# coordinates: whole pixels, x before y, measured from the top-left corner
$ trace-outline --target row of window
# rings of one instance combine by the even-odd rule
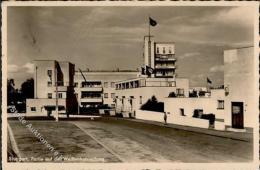
[[[101,82],[82,82],[81,87],[101,87]],[[109,86],[109,82],[104,82],[103,85],[104,88],[108,88]],[[114,82],[110,82],[110,87],[113,88],[115,87],[115,83]],[[78,82],[75,82],[74,85],[76,87],[78,87]]]
[[[108,93],[104,93],[104,98],[108,98]],[[111,98],[115,98],[115,93],[111,93]]]
[[[49,99],[53,98],[53,97],[52,93],[48,93],[47,96]],[[63,94],[62,93],[58,93],[58,98],[63,98]]]
[[[89,92],[82,92],[81,94],[81,98],[101,98],[101,96],[102,98],[101,93],[97,93],[91,92],[93,93]],[[104,93],[104,98],[109,98],[109,93]],[[115,98],[115,93],[110,93],[110,97],[113,98]],[[77,96],[78,96],[77,92],[76,95]]]
[[[172,52],[172,50],[170,46],[168,49],[168,53],[171,54]],[[166,48],[164,46],[162,52],[164,55],[166,52]],[[156,51],[157,54],[160,53],[159,46],[158,48],[157,46]]]

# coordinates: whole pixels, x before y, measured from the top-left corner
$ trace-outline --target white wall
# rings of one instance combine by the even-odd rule
[[[247,47],[249,48],[244,48],[224,51],[224,84],[225,88],[228,88],[229,93],[226,97],[225,104],[226,117],[225,118],[225,125],[232,126],[231,102],[244,102],[244,127],[252,127],[258,124],[258,112],[259,114],[258,105],[258,99],[259,95],[258,90],[258,86],[257,84],[259,76],[257,70],[258,70],[258,66],[255,61],[256,61],[254,54],[254,47]]]
[[[147,82],[146,85],[150,85],[145,87],[134,88],[119,90],[115,90],[116,94],[118,98],[116,104],[117,110],[120,111],[133,111],[139,109],[140,109],[141,105],[145,104],[152,96],[155,96],[159,102],[163,102],[165,97],[168,97],[171,92],[175,92],[176,94],[176,89],[179,88],[183,88],[185,97],[188,97],[189,93],[189,83],[188,79],[176,79],[176,87],[153,86]],[[167,83],[165,79],[152,78],[148,78],[150,82],[156,83],[155,80],[158,81],[162,81],[162,83]],[[130,101],[131,96],[135,97],[132,99],[133,103],[132,107],[131,108]],[[124,106],[122,106],[122,100],[123,96],[125,97],[124,102]],[[140,100],[140,95],[142,98],[141,102]]]
[[[204,128],[208,128],[209,126],[209,121],[207,120],[197,118],[193,118],[185,116],[181,116],[172,114],[167,114],[167,123],[179,125],[187,126]],[[143,110],[137,110],[136,113],[136,119],[139,119],[153,121],[160,122],[164,123],[164,113],[160,112],[145,111]]]
[[[180,110],[182,107],[184,110],[184,114],[188,117],[192,117],[195,109],[202,109],[204,114],[208,114],[211,113],[215,114],[216,118],[220,119],[224,119],[224,110],[218,109],[218,102],[216,99],[208,97],[203,97],[205,98],[165,98],[164,101],[164,110],[173,114],[180,115],[181,117]]]
[[[56,99],[26,99],[26,116],[32,116],[30,115],[37,116],[47,116],[47,112],[44,108],[44,106],[55,106],[56,104]],[[64,106],[66,109],[66,99],[58,99],[58,105],[60,106]],[[31,111],[31,107],[36,107],[36,111]]]

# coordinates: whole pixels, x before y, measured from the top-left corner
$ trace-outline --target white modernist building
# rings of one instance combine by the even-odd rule
[[[76,71],[74,77],[74,81],[75,85],[74,88],[77,99],[79,103],[79,107],[87,108],[94,107],[98,107],[102,105],[106,105],[111,108],[115,108],[114,98],[115,100],[115,82],[117,81],[134,78],[138,76],[140,72],[136,71],[119,70],[117,71],[85,71],[79,72],[81,71]]]
[[[194,112],[205,114],[213,113],[216,117],[215,128],[219,130],[252,131],[252,128],[257,126],[258,120],[258,84],[257,86],[258,75],[256,61],[254,55],[254,47],[248,47],[244,48],[227,50],[224,51],[224,89],[210,89],[210,94],[203,97],[175,98],[165,98],[164,103],[165,112],[170,112],[169,119],[174,123],[183,125],[192,126],[194,122],[198,121],[197,118],[193,118]],[[201,127],[202,122],[193,126],[196,126]]]
[[[189,97],[189,83],[188,79],[180,78],[176,78],[175,73],[176,68],[175,64],[177,60],[175,56],[175,44],[172,42],[155,42],[153,36],[144,36],[144,63],[145,73],[142,75],[133,79],[125,80],[116,82],[116,98],[115,102],[116,106],[116,113],[123,113],[124,116],[135,115],[136,111],[154,95],[158,101],[163,101],[163,99],[173,93],[179,97]]]
[[[116,106],[116,112],[118,113],[122,113],[127,116],[129,114],[135,115],[134,114],[135,112],[140,109],[141,106],[149,100],[152,96],[156,97],[158,101],[163,101],[165,97],[169,96],[169,94],[173,92],[179,97],[188,97],[189,93],[189,83],[188,79],[179,79],[174,78],[170,79],[162,78],[144,78],[140,77],[135,79],[120,81],[121,82],[116,82],[116,98],[115,102]]]
[[[34,63],[34,81],[35,79],[34,88],[34,99],[26,99],[26,110],[27,116],[31,115],[44,116],[50,115],[56,108],[56,101],[57,103],[59,112],[70,113],[72,108],[76,101],[75,100],[73,84],[74,84],[73,80],[74,70],[75,65],[65,61],[64,62],[60,62],[53,60],[35,60]]]
[[[257,60],[254,55],[254,47],[244,47],[246,48],[233,49],[224,51],[224,84],[226,93],[225,100],[225,124],[227,127],[239,129],[255,127],[258,123],[258,112],[259,114],[258,105],[259,92],[258,86],[259,72],[256,70],[258,69]]]

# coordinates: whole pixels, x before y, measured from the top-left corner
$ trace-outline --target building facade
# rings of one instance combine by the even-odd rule
[[[188,79],[176,79],[154,78],[144,78],[140,77],[135,79],[127,80],[116,82],[116,91],[115,89],[116,97],[115,103],[116,105],[116,112],[126,114],[126,116],[129,114],[134,114],[138,110],[139,110],[141,106],[154,96],[155,96],[158,101],[161,102],[172,93],[173,93],[179,97],[188,97],[189,93],[189,83]]]
[[[173,97],[168,97],[164,99],[165,112],[167,112],[171,114],[171,116],[177,116],[175,117],[182,116],[193,117],[195,111],[199,111],[202,114],[214,114],[217,120],[223,122],[224,122],[224,97],[225,97],[224,93],[224,89],[211,89],[210,94],[209,96],[205,96],[201,97],[200,96],[196,97],[185,97],[181,98]]]
[[[136,71],[85,71],[79,72],[81,71],[76,71],[74,77],[75,85],[74,87],[75,93],[77,97],[77,101],[79,101],[79,107],[88,108],[96,108],[100,106],[105,105],[109,107],[110,108],[114,108],[115,106],[114,102],[115,96],[115,82],[127,79],[136,78],[140,72]]]
[[[56,101],[57,103],[59,112],[70,113],[73,105],[75,104],[74,88],[73,87],[74,82],[73,79],[75,66],[69,62],[60,62],[53,60],[35,60],[34,63],[34,81],[35,79],[34,88],[34,99],[26,99],[26,111],[28,115],[34,115],[34,114],[47,116],[45,115],[50,114],[56,109]]]
[[[225,99],[225,123],[227,127],[239,129],[254,127],[258,121],[258,115],[259,111],[257,105],[258,107],[258,100],[259,94],[257,93],[259,89],[257,84],[258,80],[257,63],[256,57],[254,57],[254,47],[248,47],[244,48],[234,49],[224,51],[224,75]]]
[[[149,67],[153,69],[153,73],[151,73],[151,77],[166,78],[174,78],[175,76],[175,71],[176,67],[175,62],[176,64],[175,49],[175,44],[172,42],[155,42],[153,36],[145,36],[144,39],[144,67],[148,66]]]

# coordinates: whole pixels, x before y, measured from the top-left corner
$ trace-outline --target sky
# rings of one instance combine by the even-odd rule
[[[171,42],[175,42],[176,63],[177,67],[176,72],[178,77],[187,78],[190,80],[190,86],[206,86],[208,76],[214,86],[222,85],[224,80],[223,65],[223,50],[249,46],[253,46],[254,36],[254,14],[251,7],[197,7],[193,6],[186,7],[162,6],[160,7],[8,7],[7,14],[7,42],[8,78],[15,78],[16,88],[19,88],[21,83],[27,79],[33,77],[33,60],[42,59],[51,59],[65,61],[69,61],[75,64],[77,68],[95,70],[114,70],[118,68],[126,70],[126,69],[135,70],[142,65],[143,57],[143,37],[148,34],[148,15],[157,21],[158,25],[151,28],[151,33],[156,41]]]

